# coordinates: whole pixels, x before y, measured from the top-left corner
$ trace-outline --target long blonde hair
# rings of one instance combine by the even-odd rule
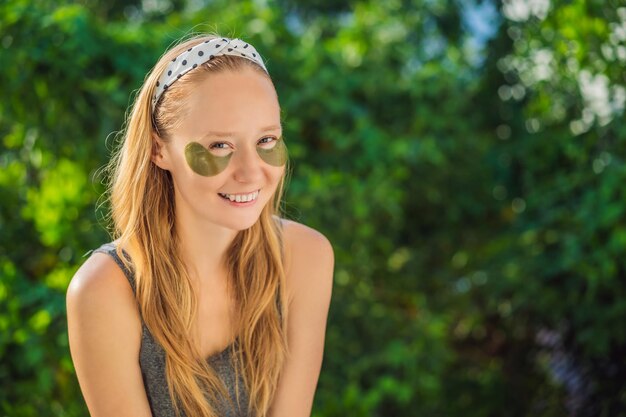
[[[151,113],[151,101],[157,80],[170,61],[186,49],[217,36],[199,35],[178,44],[164,54],[147,77],[135,100],[125,125],[123,141],[110,162],[109,198],[114,237],[118,239],[117,252],[134,273],[136,282],[136,297],[143,321],[165,352],[168,388],[178,416],[181,410],[188,416],[217,417],[216,405],[223,397],[232,402],[223,383],[192,342],[192,330],[197,311],[197,298],[179,252],[175,224],[174,188],[170,173],[157,167],[151,160],[154,145],[153,132],[165,139],[179,121],[185,99],[198,81],[218,71],[237,71],[248,67],[270,78],[261,67],[248,59],[230,56],[219,56],[191,71],[172,85],[159,101],[153,117]],[[287,353],[286,327],[287,311],[281,232],[278,213],[288,170],[287,166],[271,201],[262,210],[259,220],[248,229],[239,232],[227,250],[224,262],[228,271],[228,287],[232,293],[237,313],[234,320],[238,343],[232,345],[237,382],[241,374],[249,396],[248,408],[254,415],[265,416],[268,412]],[[126,250],[130,259],[125,258],[122,248]]]

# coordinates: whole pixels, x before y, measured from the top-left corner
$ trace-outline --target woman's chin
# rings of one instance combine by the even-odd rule
[[[250,218],[233,218],[228,222],[223,226],[232,230],[237,231],[241,231],[246,230],[253,226],[258,220],[260,216],[255,216],[254,218],[250,217]]]

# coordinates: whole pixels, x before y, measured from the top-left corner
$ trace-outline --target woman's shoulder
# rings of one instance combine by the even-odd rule
[[[287,277],[287,285],[292,296],[298,292],[308,292],[318,287],[328,288],[332,283],[334,264],[334,253],[332,245],[328,238],[321,232],[309,226],[292,220],[280,219],[283,226],[283,232],[285,248],[285,269]]]
[[[139,322],[132,318],[139,318],[132,286],[127,275],[110,251],[114,250],[112,246],[103,245],[98,252],[93,251],[87,260],[81,265],[72,278],[68,286],[66,296],[67,305],[79,313],[85,309],[98,313],[97,309],[101,309],[103,314],[107,311],[118,311],[124,314],[127,320],[129,315],[133,316],[129,322],[136,324]]]
[[[326,256],[332,256],[332,245],[327,237],[321,232],[307,225],[295,221],[282,218],[279,218],[283,228],[283,234],[287,248],[292,251],[304,252],[305,253],[311,250],[324,252]]]
[[[115,251],[115,241],[102,245],[91,252],[90,256],[86,259],[73,276],[68,287],[68,291],[79,292],[101,291],[107,289],[117,291],[129,289],[128,280],[122,265],[116,258]]]

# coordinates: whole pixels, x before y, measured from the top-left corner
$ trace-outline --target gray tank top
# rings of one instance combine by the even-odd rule
[[[139,362],[143,380],[153,417],[176,417],[168,389],[165,372],[165,352],[155,339],[142,320],[142,333]],[[235,386],[239,385],[239,395],[240,399],[239,408],[233,409],[225,398],[220,404],[214,405],[220,417],[247,417],[252,416],[248,409],[248,394],[240,375],[239,384],[235,384],[235,372],[232,361],[232,348],[236,341],[222,351],[211,356],[207,360],[225,384],[233,402],[237,408]],[[92,253],[105,253],[111,256],[123,271],[135,293],[136,289],[134,276],[132,271],[128,270],[116,253],[114,243],[110,242],[99,247]],[[125,256],[129,257],[125,251]]]

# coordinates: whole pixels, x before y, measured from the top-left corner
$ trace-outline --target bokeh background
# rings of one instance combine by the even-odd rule
[[[127,109],[151,66],[173,41],[196,30],[246,38],[263,54],[277,87],[284,114],[284,130],[294,168],[286,197],[286,216],[322,231],[333,243],[337,262],[323,367],[314,406],[314,417],[355,416],[600,416],[626,416],[626,129],[624,125],[626,42],[626,2],[622,0],[345,0],[89,0],[62,2],[50,0],[12,0],[0,2],[0,416],[88,416],[69,356],[64,297],[69,280],[88,252],[108,240],[101,170],[116,145]]]

